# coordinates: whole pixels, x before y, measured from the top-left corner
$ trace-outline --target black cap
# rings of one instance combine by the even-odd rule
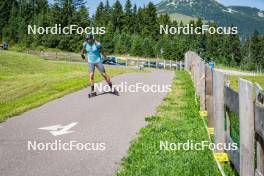
[[[94,39],[94,37],[92,33],[88,33],[86,36],[86,39]]]

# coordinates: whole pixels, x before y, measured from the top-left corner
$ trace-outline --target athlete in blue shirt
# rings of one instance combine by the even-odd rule
[[[88,58],[89,72],[89,78],[91,86],[91,96],[96,96],[96,93],[94,89],[94,75],[95,67],[97,67],[97,68],[108,84],[112,91],[112,83],[109,76],[107,74],[103,65],[101,55],[105,58],[106,58],[106,54],[102,46],[99,42],[95,41],[93,34],[89,33],[86,38],[86,40],[83,44],[82,54],[82,58],[85,59],[85,55],[86,53]],[[113,93],[117,94],[117,90],[116,92],[115,89]]]

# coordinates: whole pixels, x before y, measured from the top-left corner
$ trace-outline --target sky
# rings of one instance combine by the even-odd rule
[[[262,10],[264,10],[264,0],[216,0],[223,4],[228,6],[231,5],[238,5],[245,6],[256,7]],[[87,0],[87,3],[90,10],[90,14],[92,14],[94,13],[96,8],[101,1],[105,2],[105,0]],[[146,4],[151,1],[152,2],[155,4],[156,4],[162,0],[131,0],[133,4],[137,4],[137,6],[144,6],[142,5]],[[117,0],[109,0],[110,4],[112,4]],[[126,0],[120,0],[121,3],[124,4]]]

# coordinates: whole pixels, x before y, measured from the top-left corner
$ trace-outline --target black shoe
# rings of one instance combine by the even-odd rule
[[[113,94],[119,96],[119,93],[115,88],[112,92]]]
[[[93,92],[89,94],[88,95],[89,98],[97,96],[97,93],[95,92]]]

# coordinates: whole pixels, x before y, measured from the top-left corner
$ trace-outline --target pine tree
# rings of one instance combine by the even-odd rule
[[[264,37],[263,35],[260,39],[260,52],[261,50],[260,55],[260,63],[262,71],[264,71]]]
[[[157,17],[157,11],[155,6],[151,1],[144,10],[143,17],[144,24],[143,27],[142,35],[145,37],[149,36],[156,40],[157,38],[158,40],[159,29]]]
[[[129,38],[128,35],[127,35],[124,33],[122,33],[119,37],[117,41],[117,43],[115,47],[115,53],[123,54],[127,54],[129,50],[130,46]]]
[[[104,19],[105,17],[105,22],[106,22],[105,26],[108,26],[108,23],[111,22],[112,8],[109,3],[109,0],[106,0],[105,10]]]
[[[104,26],[105,24],[105,17],[104,19],[105,12],[105,8],[103,2],[100,2],[98,7],[97,7],[95,15],[94,22],[96,26]]]
[[[125,8],[124,21],[124,32],[128,33],[132,33],[133,31],[133,27],[134,23],[133,18],[132,5],[130,0],[126,0]]]
[[[232,66],[236,66],[240,64],[242,55],[241,54],[241,50],[240,41],[238,35],[237,35],[232,34],[228,36],[228,44],[229,46],[226,51],[227,53],[226,57],[229,57],[230,63],[227,64],[230,64]]]
[[[143,55],[143,51],[142,46],[143,40],[140,36],[136,35],[135,34],[132,38],[132,43],[131,47],[130,54],[134,56],[141,56]]]
[[[10,18],[11,13],[13,5],[17,5],[17,4],[16,0],[1,0],[0,3],[0,38],[2,35],[3,29],[8,22]]]
[[[144,14],[144,10],[141,8],[140,7],[137,11],[135,19],[135,26],[134,24],[135,28],[134,33],[138,34],[142,34],[142,28],[143,28],[145,24],[144,23],[144,17],[143,19]]]
[[[111,22],[109,22],[107,27],[106,28],[106,34],[104,36],[102,41],[101,41],[103,44],[103,46],[105,50],[107,53],[108,54],[113,54],[115,50],[115,44],[114,35],[113,26]]]
[[[214,61],[219,62],[218,58],[220,57],[221,48],[221,44],[222,36],[217,34],[211,34],[207,33],[206,36],[206,48],[205,59],[208,61]],[[209,26],[216,28],[217,26],[217,24],[215,23],[213,23]],[[230,61],[227,62],[230,63]]]
[[[260,64],[261,58],[261,46],[260,42],[261,42],[260,38],[259,33],[258,31],[255,31],[251,39],[251,48],[250,46],[251,52],[251,60],[254,64],[255,62],[255,69],[256,67],[256,66]]]
[[[153,57],[155,56],[153,46],[154,41],[151,40],[151,39],[147,37],[147,38],[144,39],[142,44],[143,54],[144,57]]]
[[[4,36],[10,41],[14,41],[15,43],[19,41],[19,39],[17,35],[18,23],[19,23],[18,18],[19,20],[18,16],[18,12],[19,10],[17,4],[18,6],[18,4],[14,2],[12,6],[11,14],[8,22],[8,34],[9,32],[8,36]]]
[[[47,14],[48,10],[49,7],[48,2],[47,0],[37,0],[35,6],[35,10],[36,14]]]
[[[124,16],[123,8],[119,0],[116,0],[116,1],[113,6],[112,17],[112,22],[114,30],[114,31],[119,30],[117,31],[122,31],[123,27],[124,19],[123,20]]]
[[[170,16],[166,13],[167,14],[162,14],[158,17],[158,21],[160,25],[171,25],[171,23]]]
[[[82,27],[86,27],[90,25],[90,20],[89,13],[86,7],[85,6],[81,6],[78,12],[77,13],[78,25]]]
[[[173,57],[174,50],[173,45],[173,40],[172,40],[167,37],[166,37],[163,42],[163,45],[161,49],[161,54],[162,58],[167,60],[171,60],[175,59]]]
[[[136,22],[138,22],[137,17],[137,8],[136,4],[134,4],[132,12],[132,19],[133,25],[131,27],[130,32],[132,33],[136,33],[137,31],[137,27],[138,23]]]

